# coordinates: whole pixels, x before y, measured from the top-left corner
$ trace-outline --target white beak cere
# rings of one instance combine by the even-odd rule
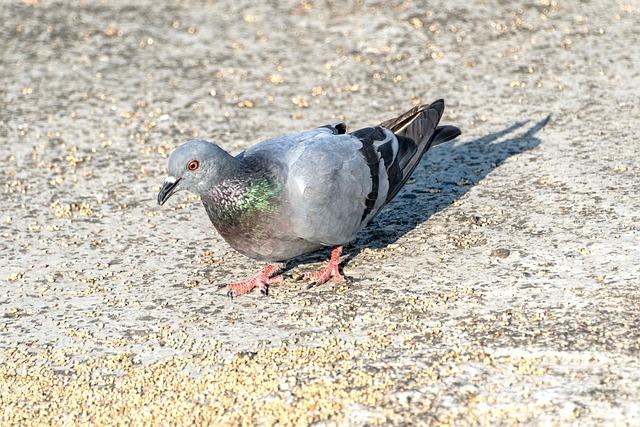
[[[169,175],[165,180],[158,194],[157,198],[158,204],[162,206],[171,196],[177,189],[177,186],[181,178],[176,178]]]

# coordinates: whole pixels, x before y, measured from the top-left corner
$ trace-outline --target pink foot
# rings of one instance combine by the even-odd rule
[[[330,261],[324,268],[319,271],[305,274],[303,278],[314,281],[307,287],[310,287],[323,284],[331,281],[335,283],[339,283],[344,281],[344,277],[339,270],[339,261],[342,248],[343,247],[339,246],[332,250]]]
[[[278,274],[285,266],[281,264],[270,264],[265,267],[255,276],[246,280],[227,285],[228,290],[227,295],[232,298],[241,296],[249,292],[255,288],[258,287],[263,295],[268,295],[268,286],[271,284],[279,283],[283,281],[283,276]]]

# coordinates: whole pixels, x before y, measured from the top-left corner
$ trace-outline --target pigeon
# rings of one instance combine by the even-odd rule
[[[269,263],[258,274],[248,279],[227,285],[229,297],[238,297],[257,288],[266,296],[270,285],[284,281],[281,273],[292,258],[328,247],[332,248],[330,260],[324,268],[304,276],[314,285],[345,280],[339,268],[342,246],[354,239],[359,231],[373,220],[383,207],[393,199],[411,176],[425,152],[433,146],[452,140],[462,133],[456,126],[438,126],[444,111],[444,101],[440,99],[428,105],[418,105],[398,117],[349,133],[344,123],[326,125],[310,130],[277,137],[263,141],[234,156],[215,144],[201,139],[189,140],[175,149],[168,159],[168,174],[156,198],[161,206],[176,192],[186,190],[199,196],[214,227],[230,246],[245,256]]]

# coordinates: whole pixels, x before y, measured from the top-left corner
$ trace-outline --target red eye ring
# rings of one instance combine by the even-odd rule
[[[194,171],[198,169],[199,167],[199,163],[197,160],[193,160],[188,163],[187,168],[190,171]]]

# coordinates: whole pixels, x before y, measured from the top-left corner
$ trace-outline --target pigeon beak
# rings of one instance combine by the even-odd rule
[[[158,194],[157,199],[159,205],[162,206],[177,190],[178,184],[181,178],[176,178],[169,176],[165,180]]]

